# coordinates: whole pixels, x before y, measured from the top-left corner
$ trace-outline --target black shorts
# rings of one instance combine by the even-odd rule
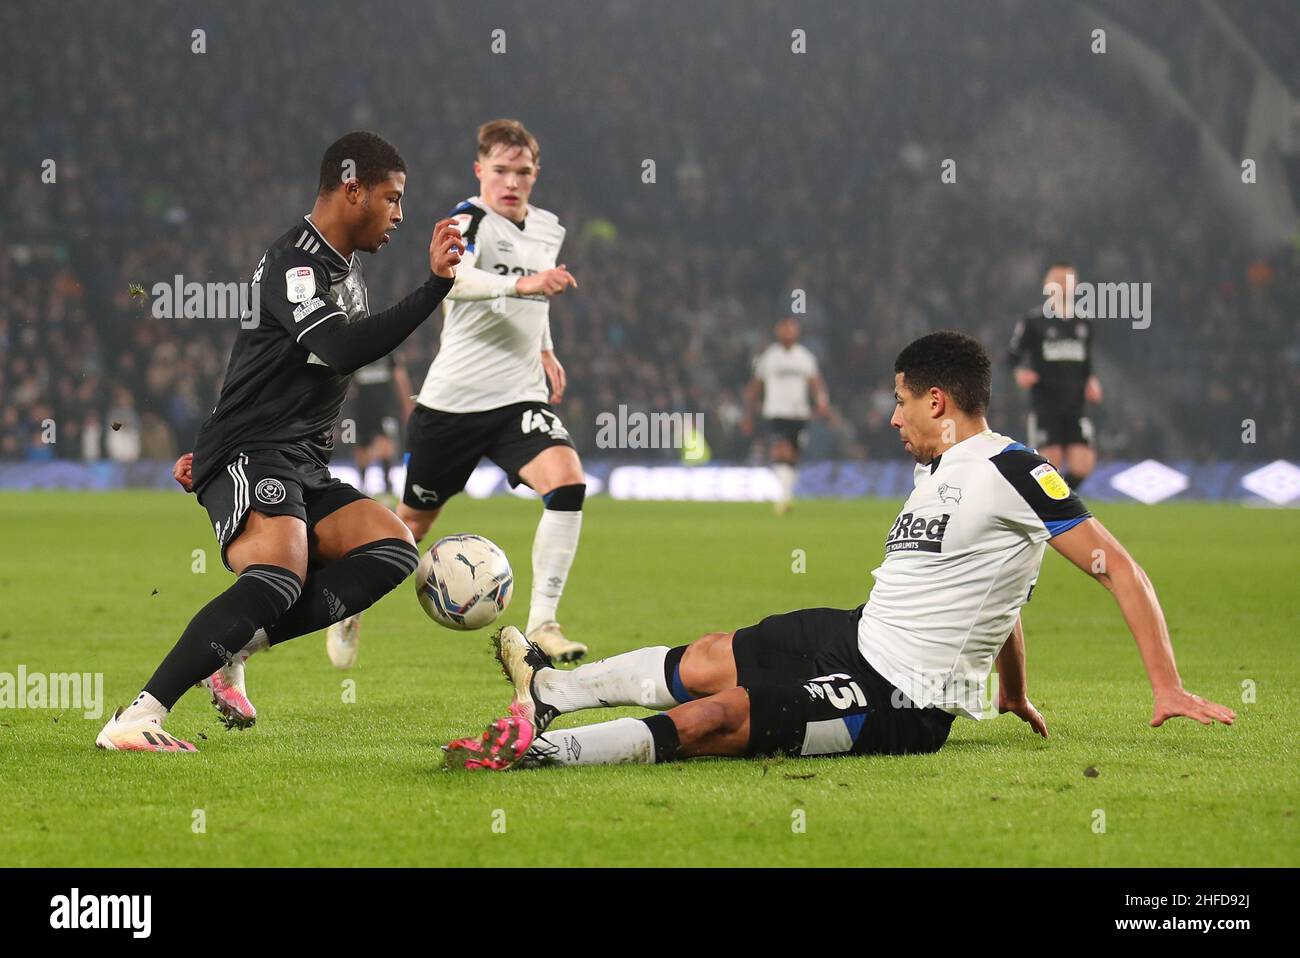
[[[253,450],[241,454],[212,476],[198,492],[199,503],[207,510],[220,546],[223,564],[230,568],[225,556],[227,548],[240,532],[251,510],[270,516],[294,516],[304,521],[308,528],[349,503],[368,498],[353,487],[332,477],[326,467],[273,450]]]
[[[1094,438],[1092,422],[1085,416],[1082,406],[1068,409],[1057,407],[1044,407],[1033,411],[1028,415],[1027,436],[1030,445],[1037,448],[1045,446],[1082,444],[1092,446]]]
[[[859,652],[857,638],[862,607],[852,610],[810,609],[769,616],[756,625],[736,631],[732,644],[739,684],[748,691],[750,703],[750,755],[908,754],[937,752],[947,738],[954,715],[934,707],[920,708],[872,668]]]
[[[808,422],[802,419],[770,418],[766,420],[766,430],[769,441],[783,440],[788,441],[797,452],[802,442],[803,434]]]
[[[554,446],[574,447],[568,432],[558,416],[546,402],[518,403],[484,412],[450,413],[431,409],[417,404],[407,425],[407,446],[409,453],[403,502],[411,508],[426,510],[441,507],[448,499],[461,491],[480,459],[486,457],[505,471],[512,487],[521,482],[518,472],[544,450]]]
[[[391,394],[391,388],[385,390],[385,395],[376,395],[377,390],[373,387],[367,387],[360,390],[353,406],[353,414],[356,428],[355,441],[356,445],[363,447],[369,446],[377,437],[386,436],[396,444],[400,436],[400,422],[398,405]],[[390,387],[386,382],[384,387]]]

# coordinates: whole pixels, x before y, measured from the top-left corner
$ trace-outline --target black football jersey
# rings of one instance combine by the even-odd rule
[[[326,240],[306,216],[276,240],[261,258],[253,277],[253,313],[243,318],[231,353],[217,406],[200,428],[194,447],[193,487],[196,491],[239,452],[271,448],[322,466],[328,464],[333,448],[333,432],[352,377],[337,373],[301,343],[302,336],[325,323],[353,323],[369,315],[368,295],[357,255],[345,260]]]
[[[1032,387],[1031,398],[1036,408],[1071,409],[1084,404],[1084,389],[1092,370],[1093,322],[1089,319],[1077,317],[1068,319],[1043,316],[1042,308],[1028,312],[1016,325],[1010,345],[1009,354],[1013,366],[1031,368],[1039,374],[1038,382]]]

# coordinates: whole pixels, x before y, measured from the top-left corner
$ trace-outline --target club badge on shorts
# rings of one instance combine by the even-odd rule
[[[255,488],[254,494],[257,500],[268,505],[276,505],[285,500],[285,488],[280,480],[272,478],[267,478],[259,481]]]

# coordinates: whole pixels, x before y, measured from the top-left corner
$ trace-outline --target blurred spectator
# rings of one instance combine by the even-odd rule
[[[746,459],[735,397],[772,324],[804,291],[803,327],[829,384],[834,414],[814,432],[816,455],[897,458],[890,389],[894,354],[926,330],[956,326],[982,338],[997,361],[993,426],[1019,436],[1025,420],[1003,356],[1014,318],[1038,301],[1043,266],[1061,255],[1076,260],[1084,280],[1152,283],[1154,312],[1150,329],[1102,321],[1097,341],[1107,401],[1097,414],[1102,456],[1202,458],[1294,456],[1299,378],[1300,250],[1257,250],[1215,204],[1195,123],[1150,100],[1117,61],[1084,70],[1060,49],[1069,8],[1020,0],[981,4],[810,4],[798,14],[810,48],[795,56],[781,30],[789,5],[755,0],[743,7],[667,0],[653,6],[558,1],[546,15],[506,3],[525,27],[511,33],[508,57],[487,57],[480,41],[504,14],[499,8],[415,7],[392,11],[391,41],[326,31],[307,44],[262,24],[260,8],[241,0],[213,7],[156,6],[148,31],[112,6],[84,3],[0,7],[0,33],[18,45],[25,95],[11,98],[2,153],[14,185],[0,196],[0,457],[169,458],[186,449],[217,396],[237,321],[154,317],[154,283],[248,281],[265,246],[310,207],[320,152],[346,129],[368,125],[394,140],[410,166],[405,224],[383,256],[364,261],[374,309],[391,303],[421,281],[429,227],[476,186],[470,172],[475,126],[505,110],[540,135],[544,170],[533,197],[569,227],[562,257],[582,285],[552,304],[552,331],[571,383],[560,412],[583,453],[593,452],[597,414],[619,406],[703,414],[713,458]],[[1214,37],[1214,23],[1106,0],[1107,9],[1173,62],[1174,77],[1229,143],[1249,99],[1240,56],[1200,71],[1187,66]],[[1296,56],[1294,8],[1263,0],[1233,10],[1234,25],[1270,60]],[[435,318],[402,350],[414,383],[420,384],[438,344]],[[333,0],[300,9],[301,16],[347,15],[348,6]],[[453,91],[428,79],[433,71],[476,81]],[[208,30],[209,53],[188,52],[195,24]],[[1244,418],[1259,421],[1257,445],[1239,441]],[[958,157],[957,183],[941,183],[940,163]],[[59,428],[53,449],[40,438],[45,417]],[[56,182],[41,181],[42,159],[57,161]],[[643,177],[647,157],[658,163],[654,183]]]

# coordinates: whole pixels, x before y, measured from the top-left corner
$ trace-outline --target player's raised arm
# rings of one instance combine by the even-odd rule
[[[549,298],[562,292],[569,287],[576,288],[578,283],[563,264],[531,275],[502,274],[478,268],[478,228],[484,214],[482,209],[466,204],[453,213],[454,221],[464,240],[462,256],[456,272],[455,282],[447,298],[456,302],[481,301],[502,298]]]
[[[1024,635],[1021,618],[1018,614],[1013,630],[996,657],[995,663],[999,677],[998,690],[998,713],[1012,713],[1028,723],[1035,732],[1045,738],[1049,737],[1046,724],[1041,714],[1029,700],[1027,694]]]
[[[1183,688],[1177,669],[1164,615],[1152,584],[1144,571],[1110,532],[1094,517],[1090,517],[1049,540],[1053,548],[1106,587],[1114,597],[1138,646],[1155,698],[1151,726],[1158,726],[1171,717],[1186,716],[1208,725],[1216,721],[1231,725],[1235,718],[1233,710],[1190,693]]]
[[[431,275],[426,282],[397,304],[388,309],[351,323],[342,322],[343,312],[338,309],[301,333],[297,339],[337,373],[348,374],[388,354],[405,340],[433,311],[452,287],[463,246],[460,234],[451,218],[437,222],[429,250]]]

